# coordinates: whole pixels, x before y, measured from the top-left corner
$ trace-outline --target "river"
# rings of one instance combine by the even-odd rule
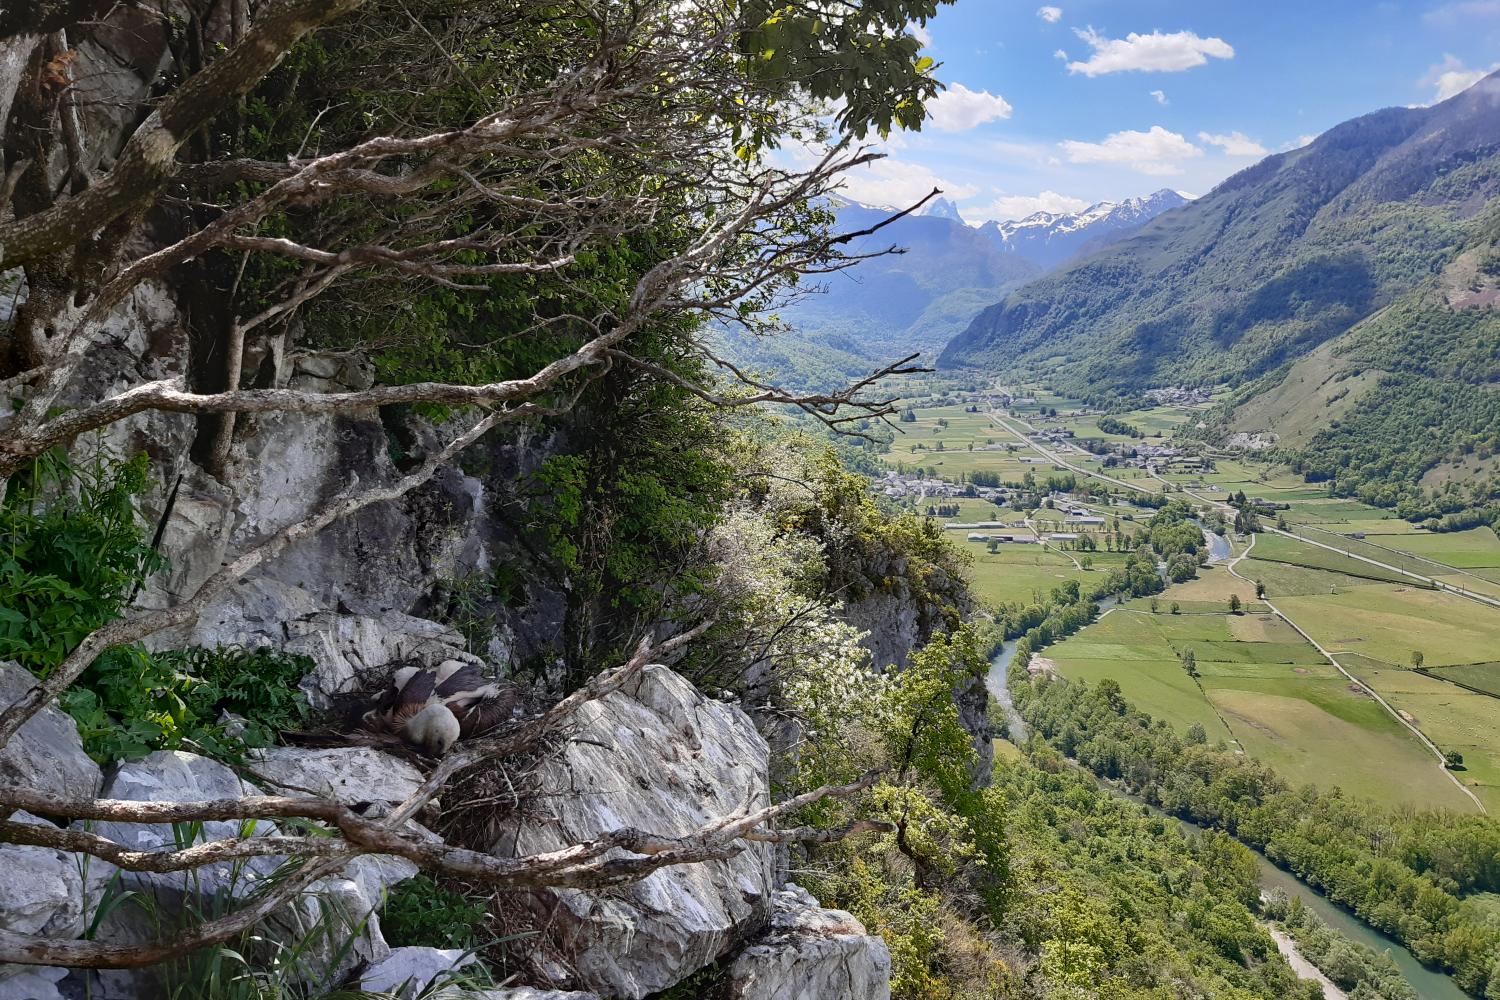
[[[1209,547],[1209,564],[1217,564],[1228,561],[1231,557],[1232,551],[1230,544],[1225,536],[1212,531],[1200,520],[1194,519],[1202,530]]]
[[[1387,952],[1421,1000],[1472,1000],[1447,976],[1422,965],[1409,950],[1393,939],[1372,928],[1348,911],[1334,903],[1295,876],[1273,864],[1258,851],[1250,848],[1260,866],[1262,891],[1269,892],[1280,889],[1290,896],[1300,896],[1304,905],[1328,925],[1352,940],[1378,951]],[[1016,652],[1016,641],[1006,641],[992,659],[986,685],[1001,709],[1013,742],[1023,744],[1031,732],[1011,700],[1005,675]],[[1173,818],[1138,797],[1108,782],[1100,781],[1101,787],[1166,818]],[[1177,819],[1185,833],[1201,833],[1203,828],[1191,822]],[[1114,604],[1113,598],[1100,602],[1101,612]]]

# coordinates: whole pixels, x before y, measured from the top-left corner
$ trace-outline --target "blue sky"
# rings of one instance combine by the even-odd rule
[[[1437,0],[1375,3],[1340,0],[1059,0],[1043,5],[1006,0],[958,0],[927,25],[927,53],[939,61],[938,77],[948,86],[923,132],[896,134],[884,147],[890,158],[850,179],[848,193],[859,201],[906,205],[937,185],[946,189],[970,222],[1019,217],[1038,209],[1063,212],[1098,200],[1116,200],[1169,187],[1197,195],[1265,154],[1298,145],[1337,123],[1381,107],[1429,103],[1454,92],[1500,63],[1500,0]]]

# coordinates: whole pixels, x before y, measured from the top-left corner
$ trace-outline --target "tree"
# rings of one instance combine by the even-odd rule
[[[1199,745],[1206,744],[1207,740],[1206,730],[1201,723],[1194,723],[1188,729],[1185,735],[1185,739],[1188,744]]]
[[[1241,613],[1242,606],[1242,602],[1240,598],[1237,594],[1231,594],[1228,600],[1228,607],[1231,614],[1237,615]]]
[[[1159,610],[1159,601],[1157,597],[1153,595],[1150,599],[1149,604],[1151,614],[1157,614]]]
[[[188,0],[183,15],[142,20],[130,5],[51,4],[3,14],[0,61],[23,68],[4,124],[0,272],[21,271],[24,294],[0,340],[0,488],[21,481],[39,456],[142,415],[184,415],[198,443],[193,459],[218,478],[246,415],[302,416],[412,407],[430,417],[433,435],[388,483],[363,473],[304,517],[236,554],[188,596],[162,609],[129,611],[80,638],[47,676],[0,714],[0,748],[108,650],[193,621],[210,601],[253,570],[341,518],[416,491],[497,426],[561,417],[613,392],[641,393],[645,382],[720,409],[783,402],[837,429],[897,411],[872,389],[880,375],[913,370],[901,361],[841,389],[797,394],[751,377],[719,380],[711,323],[765,329],[759,315],[802,281],[851,266],[850,241],[879,232],[832,233],[826,203],[844,173],[877,159],[858,139],[920,125],[938,86],[914,33],[945,0],[811,1],[791,7],[765,0],[597,2],[590,0],[442,0],[414,8],[387,0],[267,0],[221,8]],[[0,806],[58,818],[156,823],[300,818],[318,833],[273,845],[308,862],[245,908],[178,936],[129,948],[12,933],[0,940],[0,961],[97,968],[144,964],[229,938],[360,854],[402,855],[425,869],[501,888],[619,884],[664,866],[733,854],[803,805],[867,789],[869,782],[832,786],[667,839],[623,830],[567,855],[502,862],[408,837],[403,825],[462,768],[535,745],[581,707],[703,634],[701,625],[649,642],[518,730],[447,757],[409,802],[384,819],[369,819],[321,796],[122,805],[61,790],[0,790]],[[159,32],[160,67],[135,106],[117,109],[123,134],[80,138],[69,92],[75,46],[119,30]],[[165,377],[143,376],[113,340],[135,297],[186,285],[206,290]],[[7,841],[84,852],[131,870],[181,870],[258,853],[238,840],[141,857],[100,836],[9,823]],[[323,394],[288,387],[284,358],[315,349],[375,356],[381,384]],[[565,494],[589,509],[589,469],[639,475],[662,451],[601,449],[554,470]],[[649,519],[650,469],[626,509],[643,549],[668,539]],[[772,154],[787,135],[813,151],[803,166],[788,167]],[[559,544],[585,576],[629,573]],[[576,613],[597,618],[597,586],[583,587]],[[660,428],[659,445],[691,429]]]
[[[1424,654],[1419,650],[1411,652],[1411,664],[1413,668],[1420,668],[1423,666],[1425,659]]]
[[[1448,751],[1444,753],[1444,759],[1445,767],[1450,770],[1460,770],[1464,768],[1464,759],[1462,753],[1455,751]]]
[[[1258,599],[1262,599],[1265,597],[1266,589],[1265,584],[1259,580],[1255,580],[1255,594]]]
[[[1170,613],[1174,615],[1180,614],[1180,606],[1179,602],[1173,601],[1170,607]]]
[[[1194,650],[1190,648],[1186,648],[1178,655],[1183,668],[1190,677],[1197,678],[1198,674],[1196,666],[1196,658]]]

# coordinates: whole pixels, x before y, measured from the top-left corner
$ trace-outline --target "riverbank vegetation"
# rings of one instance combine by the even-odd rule
[[[1010,679],[1015,704],[1040,737],[1099,776],[1115,780],[1167,812],[1229,833],[1264,852],[1376,928],[1404,942],[1419,959],[1451,971],[1456,982],[1475,997],[1500,998],[1500,928],[1486,908],[1467,897],[1500,888],[1500,826],[1487,817],[1389,808],[1370,801],[1304,786],[1294,788],[1268,767],[1221,744],[1212,746],[1183,739],[1172,727],[1128,705],[1117,684],[1031,681],[1023,669],[1013,668]]]

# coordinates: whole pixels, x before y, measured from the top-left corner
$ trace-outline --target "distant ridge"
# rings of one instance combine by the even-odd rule
[[[990,221],[980,227],[980,231],[1006,252],[1013,253],[1047,270],[1065,263],[1082,253],[1099,249],[1128,234],[1166,211],[1188,204],[1190,199],[1181,193],[1170,189],[1161,189],[1149,195],[1118,202],[1099,202],[1077,213],[1060,213],[1037,212],[1020,220],[1001,222]]]

